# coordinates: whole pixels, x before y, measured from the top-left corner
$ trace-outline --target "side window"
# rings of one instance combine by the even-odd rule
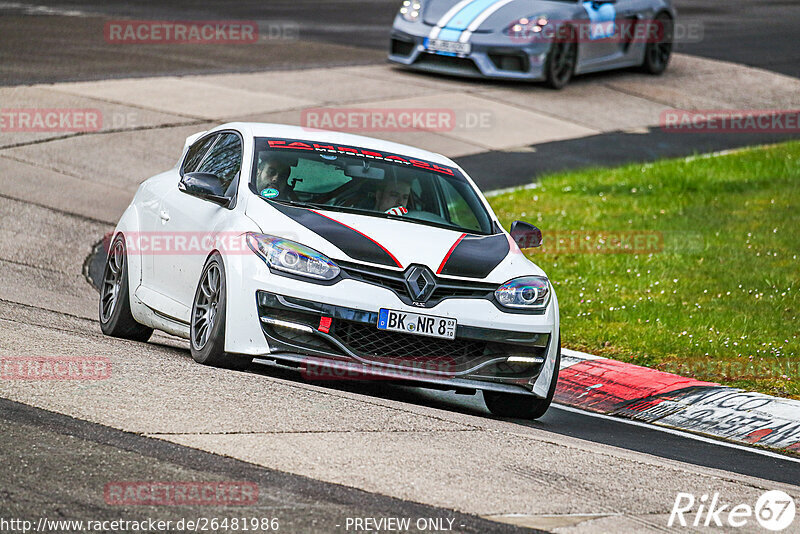
[[[197,141],[189,149],[183,167],[183,173],[195,172],[202,159],[217,137],[216,134],[201,139]]]
[[[220,135],[219,139],[199,165],[196,172],[201,172],[214,174],[220,178],[226,188],[231,184],[239,172],[241,167],[242,155],[242,143],[240,138],[237,134],[229,133],[225,133]]]

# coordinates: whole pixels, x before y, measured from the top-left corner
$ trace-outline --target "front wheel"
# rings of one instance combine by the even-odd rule
[[[566,38],[554,41],[548,54],[546,59],[544,68],[545,78],[545,84],[552,89],[561,89],[566,86],[573,77],[577,63],[578,51],[577,39],[575,37],[575,33],[571,28],[564,32],[558,32],[566,34]]]
[[[652,42],[648,42],[646,46],[644,59],[641,69],[648,74],[659,75],[663,73],[666,69],[670,60],[673,46],[674,25],[672,19],[667,15],[663,13],[656,17],[655,22],[655,26],[657,38]]]
[[[119,235],[112,241],[104,271],[102,285],[100,291],[99,316],[102,331],[105,335],[137,341],[146,342],[153,333],[153,329],[147,327],[136,322],[132,315],[129,296],[128,265],[124,236]]]
[[[502,417],[525,419],[533,420],[542,417],[550,407],[555,393],[560,365],[561,355],[561,344],[559,338],[559,343],[553,377],[546,398],[541,399],[527,396],[489,391],[483,391],[484,401],[491,414]]]
[[[219,253],[214,253],[207,261],[202,273],[194,298],[191,315],[190,334],[191,355],[196,362],[206,365],[231,369],[244,369],[252,362],[252,358],[225,353],[226,285],[225,273],[222,258]]]

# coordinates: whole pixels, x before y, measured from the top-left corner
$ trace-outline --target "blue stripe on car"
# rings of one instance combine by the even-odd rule
[[[446,38],[441,36],[448,30],[454,30],[459,34],[454,38],[450,38],[446,40],[457,40],[460,32],[468,28],[471,23],[487,9],[497,2],[497,0],[476,0],[466,6],[461,10],[449,21],[446,24],[440,35],[441,40]]]

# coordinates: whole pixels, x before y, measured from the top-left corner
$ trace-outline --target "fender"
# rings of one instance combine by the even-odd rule
[[[559,306],[555,291],[551,283],[550,287],[552,303],[548,311],[548,316],[552,314],[552,318],[554,326],[546,362],[540,374],[533,385],[532,392],[542,398],[546,397],[552,380],[557,380],[559,370],[556,366],[556,360],[558,349],[558,344],[560,337],[560,319]]]
[[[245,205],[240,210],[231,213],[231,218],[213,230],[224,235],[241,235],[241,247],[235,247],[230,250],[214,249],[221,254],[225,275],[226,285],[225,352],[245,354],[263,354],[265,343],[255,302],[255,294],[250,294],[249,289],[252,273],[257,269],[268,270],[264,262],[253,253],[246,244],[244,236],[247,232],[263,233],[263,231],[255,221],[245,215]],[[208,257],[215,251],[211,250],[206,257],[198,257],[198,263],[205,265]],[[195,283],[199,284],[199,276]],[[189,302],[190,307],[194,304]]]
[[[128,271],[128,280],[129,300],[131,308],[131,313],[136,321],[148,326],[152,326],[148,318],[149,314],[146,310],[146,307],[134,294],[141,284],[142,280],[142,260],[141,253],[138,249],[131,252],[126,244],[126,251]],[[141,216],[136,206],[136,200],[139,195],[139,190],[136,195],[121,217],[114,231],[109,245],[120,233],[126,236],[138,234],[141,230]]]

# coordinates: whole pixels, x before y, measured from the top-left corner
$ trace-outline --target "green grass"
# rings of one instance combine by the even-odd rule
[[[525,253],[547,272],[556,289],[561,309],[563,346],[701,379],[780,396],[800,398],[800,322],[800,141],[774,146],[753,148],[729,154],[556,174],[544,177],[537,188],[519,190],[489,199],[506,228],[516,219],[532,222],[543,230],[545,246]],[[557,238],[569,232],[590,237],[590,244],[598,246],[598,231],[655,236],[657,245],[627,253],[599,253],[557,245]]]

